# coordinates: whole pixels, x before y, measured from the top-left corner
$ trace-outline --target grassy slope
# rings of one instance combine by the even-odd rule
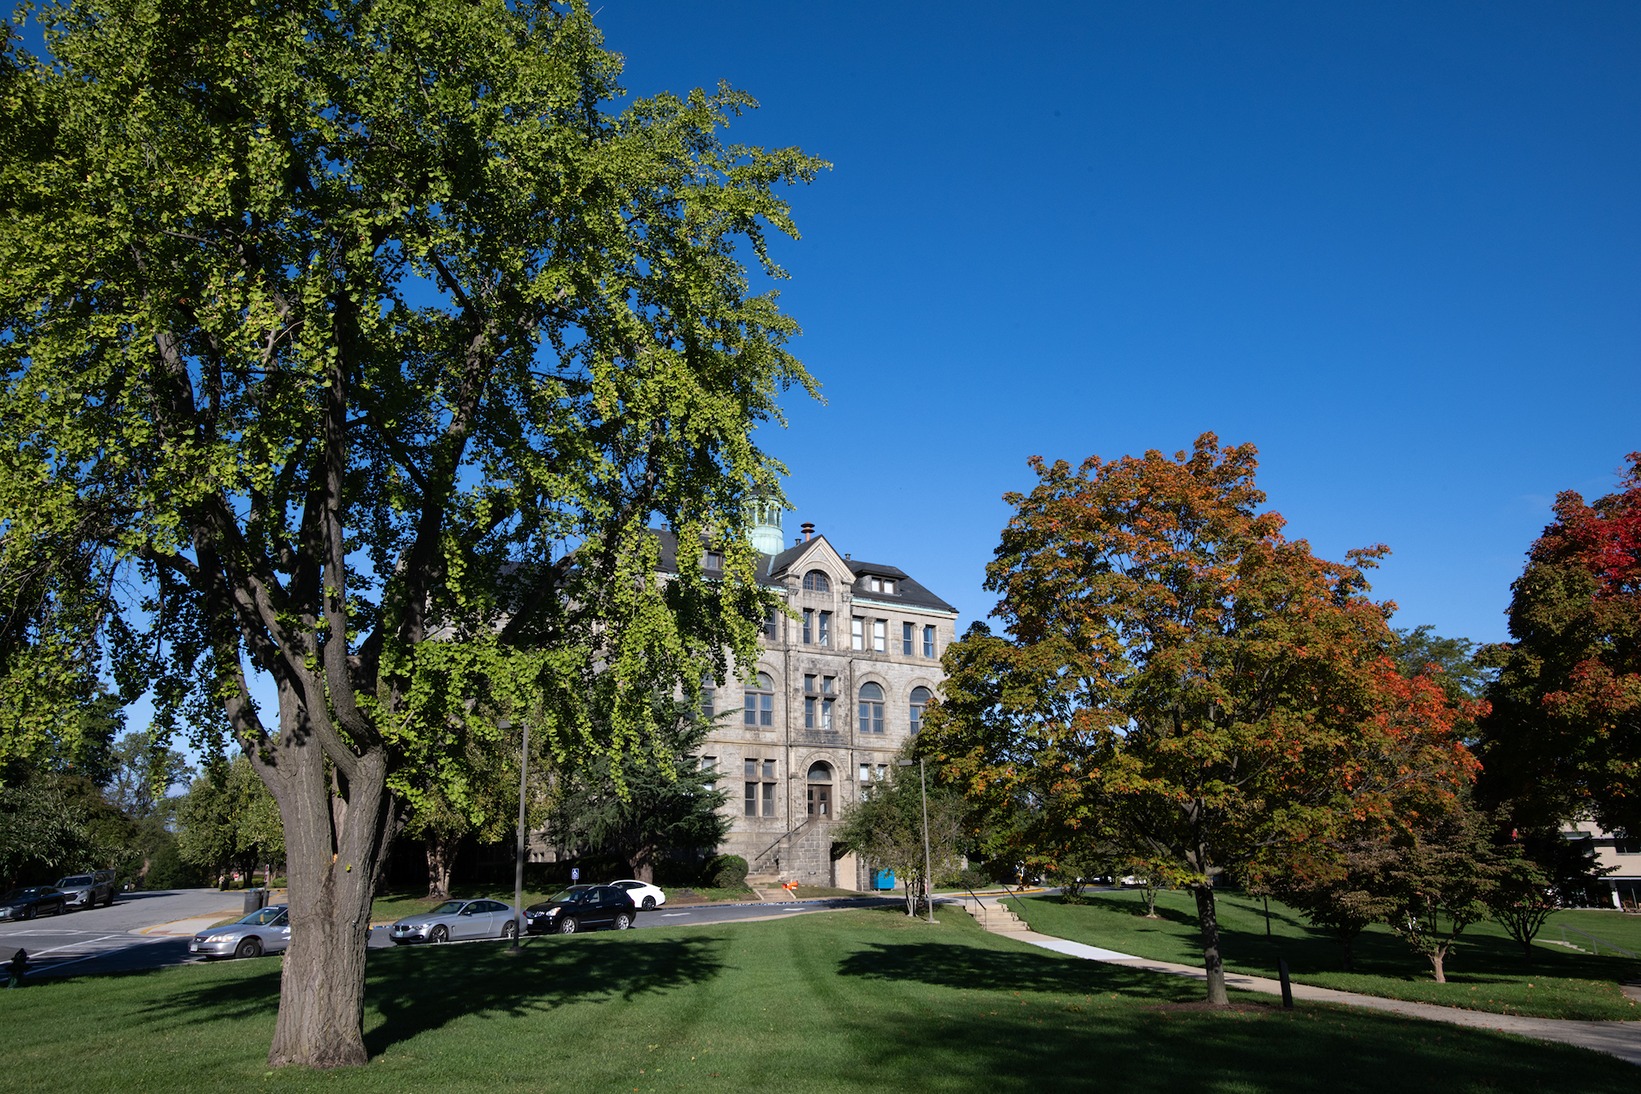
[[[1273,977],[1278,956],[1286,958],[1295,981],[1375,995],[1503,1013],[1595,1020],[1641,1020],[1641,1007],[1621,993],[1619,983],[1641,976],[1641,963],[1610,955],[1594,956],[1556,945],[1536,944],[1529,964],[1518,945],[1490,920],[1468,927],[1446,962],[1447,985],[1435,983],[1425,962],[1385,928],[1372,927],[1353,943],[1355,972],[1343,973],[1340,946],[1330,938],[1309,928],[1301,916],[1276,902],[1271,902],[1271,939],[1267,941],[1262,903],[1238,894],[1220,893],[1217,901],[1222,933],[1222,952],[1228,968]],[[1089,905],[1061,905],[1056,897],[1028,897],[1019,905],[1035,930],[1146,957],[1200,965],[1202,958],[1193,900],[1184,892],[1159,893],[1157,921],[1144,919],[1141,895],[1137,891],[1089,894]],[[1641,923],[1618,913],[1562,912],[1541,932],[1540,939],[1557,939],[1562,922],[1641,953]]]
[[[140,975],[50,983],[0,994],[9,1051],[0,1088],[26,1089],[47,1078],[60,1091],[556,1091],[836,1090],[1003,1091],[1081,1088],[1121,1091],[1310,1091],[1325,1074],[1330,1091],[1530,1091],[1562,1087],[1570,1074],[1589,1089],[1627,1089],[1637,1078],[1634,1067],[1593,1053],[1375,1014],[1316,1007],[1284,1012],[1266,1002],[1222,1013],[1193,1009],[1201,987],[1191,982],[1066,958],[982,933],[957,912],[944,912],[935,927],[886,911],[856,911],[720,927],[670,927],[533,941],[518,958],[494,944],[372,952],[367,1020],[371,1065],[330,1074],[265,1070],[264,1061],[275,1013],[279,958],[195,966]]]

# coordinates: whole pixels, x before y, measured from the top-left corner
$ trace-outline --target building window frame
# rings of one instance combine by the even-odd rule
[[[753,681],[748,682],[744,691],[743,726],[757,728],[769,728],[773,727],[774,687],[771,677],[767,673],[759,672]]]
[[[859,734],[879,736],[885,734],[885,693],[882,686],[874,681],[867,681],[858,688],[859,716]]]

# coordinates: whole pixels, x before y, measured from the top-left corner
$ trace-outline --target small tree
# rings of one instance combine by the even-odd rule
[[[903,880],[907,915],[915,917],[920,896],[932,893],[932,876],[925,872],[924,782],[918,765],[892,767],[886,779],[863,786],[860,799],[843,808],[833,839],[877,867],[890,869]],[[927,857],[934,877],[954,868],[960,858],[959,850],[964,834],[966,805],[954,790],[927,784]]]
[[[1485,916],[1502,874],[1491,838],[1491,818],[1467,802],[1459,802],[1438,814],[1420,818],[1393,842],[1394,853],[1383,874],[1384,892],[1391,908],[1385,922],[1407,943],[1428,960],[1436,983],[1446,983],[1445,962],[1465,929]]]
[[[1496,851],[1498,883],[1487,899],[1489,911],[1522,948],[1524,959],[1531,961],[1533,940],[1551,915],[1564,904],[1584,894],[1593,881],[1617,867],[1599,867],[1592,841],[1570,842],[1555,828],[1537,829],[1512,829]]]
[[[1299,910],[1315,926],[1329,933],[1341,946],[1343,968],[1350,972],[1353,967],[1352,943],[1368,925],[1388,919],[1394,909],[1394,901],[1385,893],[1385,875],[1396,855],[1385,835],[1362,834],[1331,847],[1317,849],[1320,853],[1296,855],[1274,881],[1259,884],[1256,889],[1276,895]]]

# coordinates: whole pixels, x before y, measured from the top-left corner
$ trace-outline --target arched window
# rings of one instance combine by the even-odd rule
[[[809,815],[819,817],[830,817],[832,813],[832,772],[830,766],[823,762],[816,762],[810,766],[807,775],[807,811]]]
[[[826,573],[818,569],[809,571],[803,576],[803,591],[822,593],[829,593],[831,589],[830,581]]]
[[[773,682],[767,674],[759,673],[754,681],[748,684],[744,693],[743,719],[746,726],[771,727],[773,720]]]
[[[862,685],[859,691],[859,732],[864,733],[881,734],[885,733],[884,718],[884,693],[881,686],[871,681]]]
[[[932,694],[929,688],[919,686],[911,692],[909,705],[910,723],[910,731],[913,736],[917,735],[920,731],[925,708],[932,698]]]

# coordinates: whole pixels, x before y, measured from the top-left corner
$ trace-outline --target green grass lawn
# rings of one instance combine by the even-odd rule
[[[1354,972],[1343,972],[1341,948],[1331,937],[1311,929],[1301,915],[1273,900],[1270,905],[1271,938],[1267,938],[1263,903],[1240,894],[1221,892],[1216,900],[1222,933],[1221,951],[1228,969],[1268,976],[1276,975],[1278,957],[1286,958],[1294,981],[1393,998],[1502,1013],[1593,1020],[1641,1020],[1641,1006],[1624,996],[1618,985],[1641,976],[1641,962],[1609,954],[1596,956],[1557,945],[1536,943],[1529,963],[1518,944],[1497,925],[1487,920],[1468,927],[1444,966],[1449,983],[1435,984],[1427,962],[1387,929],[1373,926],[1353,943]],[[1156,920],[1144,919],[1142,895],[1137,891],[1088,893],[1086,904],[1062,904],[1057,896],[1026,897],[1015,903],[1034,930],[1147,958],[1202,965],[1194,899],[1183,891],[1159,892]],[[1564,924],[1641,953],[1641,922],[1617,912],[1568,911],[1556,913],[1539,938],[1557,940]]]
[[[734,925],[674,927],[534,940],[516,957],[497,943],[371,952],[366,1022],[371,1064],[330,1073],[266,1069],[265,1056],[275,1017],[280,958],[175,968],[146,974],[44,983],[0,994],[7,1050],[0,1088],[77,1091],[473,1091],[1031,1091],[1058,1090],[1271,1092],[1438,1091],[1449,1094],[1578,1088],[1632,1089],[1635,1066],[1581,1050],[1362,1011],[1316,1006],[1284,1012],[1268,998],[1242,999],[1233,1010],[1205,1011],[1198,983],[1054,954],[982,932],[956,910],[943,910],[936,926],[886,910],[859,910]]]

